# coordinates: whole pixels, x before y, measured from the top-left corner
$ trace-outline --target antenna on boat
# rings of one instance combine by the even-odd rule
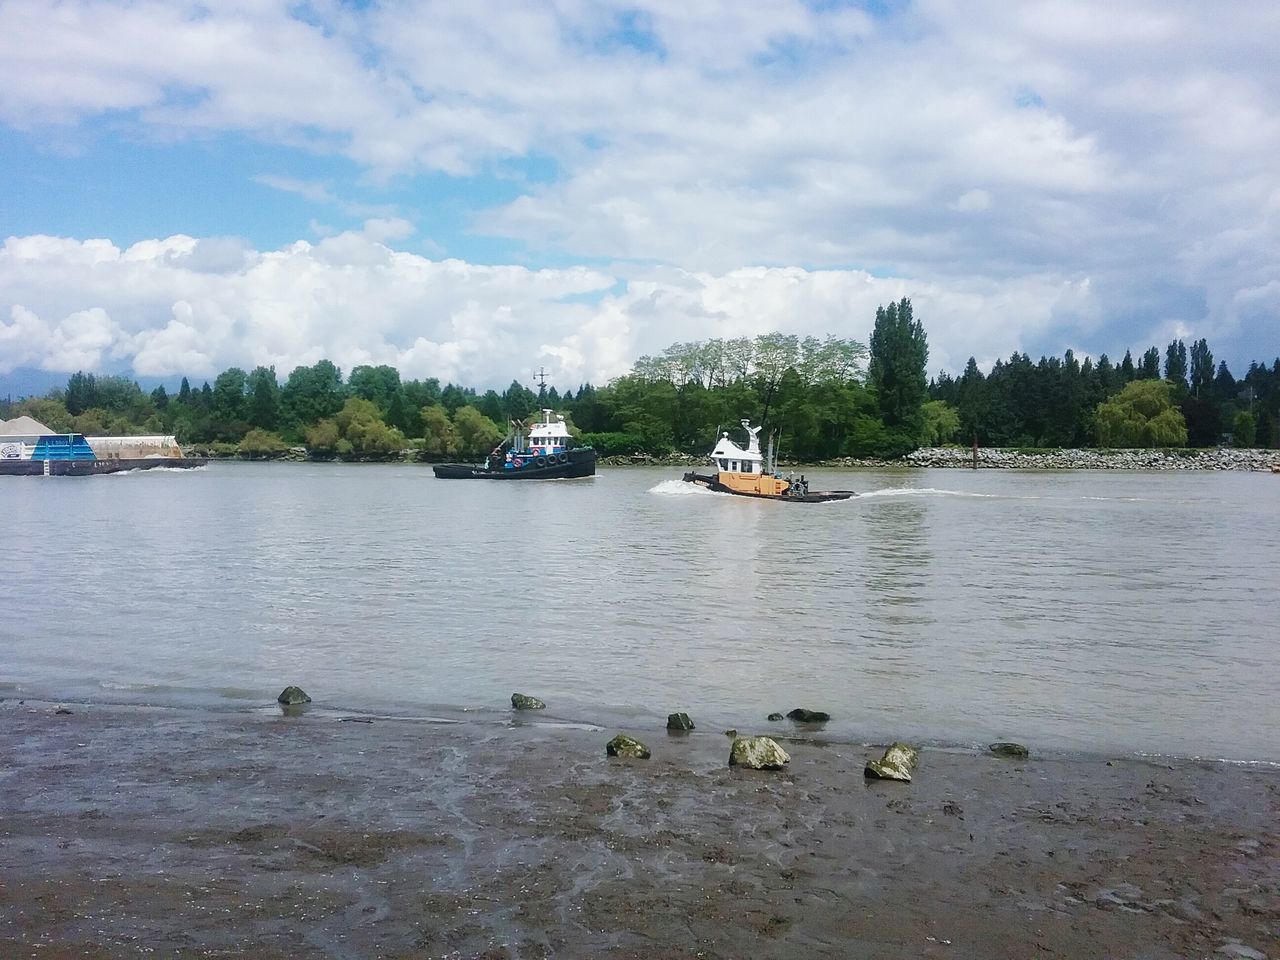
[[[546,386],[547,374],[544,367],[540,367],[539,371],[534,373],[534,378],[539,384],[539,398],[540,406],[545,406],[546,394]]]

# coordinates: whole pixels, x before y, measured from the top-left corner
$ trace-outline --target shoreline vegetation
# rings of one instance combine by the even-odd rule
[[[0,418],[29,416],[57,433],[174,435],[181,446],[217,456],[233,451],[249,458],[380,460],[416,459],[479,462],[501,442],[511,426],[547,408],[563,417],[572,436],[615,464],[650,456],[655,462],[688,463],[710,451],[720,433],[747,419],[776,440],[782,461],[796,464],[879,465],[949,445],[1035,457],[1059,450],[1050,462],[1027,461],[1029,467],[1071,467],[1086,460],[1104,469],[1117,467],[1110,449],[1280,449],[1280,357],[1270,365],[1254,362],[1238,381],[1223,361],[1216,364],[1206,341],[1171,341],[1163,357],[1154,345],[1137,360],[1129,353],[1117,364],[1106,357],[1041,357],[1037,364],[1024,352],[993,361],[985,373],[971,357],[960,377],[944,371],[928,377],[928,339],[907,298],[877,310],[869,346],[841,336],[801,337],[781,333],[673,344],[658,355],[638,357],[629,372],[601,385],[542,385],[536,393],[515,380],[502,392],[427,379],[406,380],[394,366],[360,365],[345,373],[328,359],[294,369],[283,380],[274,367],[230,368],[198,387],[184,377],[176,395],[159,386],[148,394],[129,378],[80,372],[42,398],[0,399]],[[1018,466],[1023,461],[1000,455],[982,456],[991,466]],[[928,454],[940,466],[952,465],[951,454]]]
[[[1031,470],[1176,470],[1273,472],[1280,464],[1280,450],[1225,448],[1194,448],[1062,449],[978,448],[976,469]],[[805,469],[910,469],[933,468],[973,469],[976,463],[972,447],[924,447],[894,459],[844,457],[805,463],[779,457],[781,471]],[[300,446],[269,454],[248,455],[227,447],[196,445],[187,450],[189,456],[228,460],[267,460],[283,462],[338,462],[439,463],[446,458],[424,455],[420,449],[406,449],[376,457],[344,458],[329,453],[315,454]],[[599,466],[691,467],[704,465],[708,458],[679,453],[656,456],[638,452],[630,455],[612,455],[599,458]]]
[[[1280,874],[1280,772],[1273,766],[1137,757],[1059,757],[1021,752],[920,750],[907,782],[867,778],[865,768],[885,747],[828,739],[819,725],[744,719],[745,731],[777,738],[789,759],[776,771],[730,766],[731,739],[718,730],[669,730],[655,718],[624,732],[642,741],[651,758],[606,755],[618,729],[520,710],[457,721],[340,714],[315,704],[225,711],[5,700],[0,718],[11,738],[0,780],[23,788],[0,790],[0,849],[6,863],[0,942],[4,957],[83,956],[112,960],[150,951],[176,956],[291,958],[367,957],[600,958],[979,958],[1162,956],[1266,957],[1280,930],[1275,878]]]

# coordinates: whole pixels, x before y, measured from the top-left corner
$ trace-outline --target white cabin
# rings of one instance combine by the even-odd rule
[[[711,455],[715,465],[722,471],[759,475],[763,473],[764,458],[760,449],[758,437],[761,427],[751,427],[749,419],[741,422],[749,437],[748,447],[744,449],[731,440],[727,432],[723,433]]]
[[[531,428],[528,442],[529,448],[535,456],[540,455],[544,456],[563,452],[567,449],[570,435],[563,416],[556,415],[553,422],[553,411],[549,409],[542,409],[543,418]]]

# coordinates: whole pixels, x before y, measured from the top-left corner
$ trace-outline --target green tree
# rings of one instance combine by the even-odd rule
[[[327,455],[368,459],[384,459],[404,449],[404,437],[399,431],[386,425],[379,416],[376,406],[370,401],[355,397],[347,399],[342,408],[333,418],[325,418],[306,432],[307,445],[314,451]]]
[[[953,441],[959,432],[961,424],[959,413],[956,408],[941,400],[934,400],[924,403],[922,410],[923,424],[920,443],[924,446],[938,446]]]
[[[1193,343],[1190,352],[1190,387],[1193,394],[1202,399],[1213,399],[1214,371],[1213,356],[1209,349],[1206,338],[1201,338]]]
[[[502,396],[502,400],[507,419],[524,420],[537,409],[538,401],[537,395],[514,379]],[[475,397],[464,399],[458,406],[471,402]],[[450,410],[457,410],[453,406]]]
[[[340,454],[368,458],[383,458],[400,452],[405,447],[405,437],[397,430],[387,426],[380,416],[376,405],[371,401],[353,397],[347,399],[341,411],[334,417],[342,438],[338,448]]]
[[[1158,379],[1160,359],[1158,349],[1154,345],[1144,353],[1136,374],[1136,379]]]
[[[869,383],[876,396],[881,417],[892,440],[891,447],[898,448],[904,453],[918,445],[923,425],[922,407],[926,397],[928,348],[926,335],[921,323],[913,318],[910,300],[904,297],[897,303],[878,308],[870,344]]]
[[[248,376],[247,381],[248,398],[247,403],[247,418],[250,425],[263,431],[273,431],[279,426],[281,418],[280,390],[274,367],[257,366]]]
[[[261,429],[256,428],[249,431],[238,445],[237,449],[239,454],[250,459],[267,459],[275,457],[287,451],[288,446],[277,434]]]
[[[1137,373],[1130,350],[1126,350],[1126,352],[1119,367],[1119,377],[1122,383],[1127,383],[1132,381],[1137,378]]]
[[[281,392],[281,403],[285,421],[295,432],[322,419],[335,416],[342,408],[345,398],[345,393],[340,370],[326,358],[309,367],[303,366],[296,367],[290,374]]]
[[[371,366],[363,365],[352,369],[347,384],[350,395],[373,402],[381,414],[385,416],[390,407],[394,395],[399,391],[401,384],[399,371],[388,365]]]
[[[213,403],[212,414],[219,420],[225,423],[245,420],[245,401],[248,376],[245,371],[237,367],[231,367],[216,376],[213,388]]]
[[[1181,339],[1172,341],[1167,347],[1165,361],[1165,379],[1174,384],[1176,388],[1186,389],[1188,366],[1187,348]]]
[[[101,407],[86,410],[72,418],[71,427],[73,432],[83,434],[87,436],[101,436],[113,433],[110,427],[110,413]]]
[[[343,452],[344,441],[335,420],[326,418],[305,429],[305,441],[310,455],[314,457],[330,457]]]
[[[423,428],[423,449],[425,453],[435,456],[453,455],[457,453],[459,445],[457,433],[445,407],[439,403],[422,408],[420,418]]]
[[[73,418],[62,401],[54,396],[43,398],[29,398],[15,402],[9,418],[15,418],[26,415],[32,418],[55,432],[65,433],[74,431]]]
[[[1096,411],[1095,422],[1099,443],[1105,447],[1183,447],[1187,441],[1187,429],[1182,414],[1174,407],[1172,399],[1173,385],[1166,381],[1154,380],[1141,380],[1128,384],[1111,400],[1099,404]]]
[[[460,452],[466,455],[483,455],[488,453],[503,439],[503,433],[496,424],[474,407],[468,405],[458,408],[453,417],[453,424],[458,441]]]
[[[96,378],[91,372],[87,374],[82,371],[78,371],[69,378],[64,394],[63,401],[68,412],[73,416],[79,415],[89,409],[100,406],[98,398]]]
[[[1218,366],[1213,385],[1213,394],[1216,399],[1225,402],[1231,402],[1235,400],[1238,391],[1237,382],[1231,373],[1225,361],[1221,361]]]
[[[1254,415],[1249,411],[1240,411],[1234,419],[1232,444],[1237,448],[1252,448],[1256,441],[1256,425]]]

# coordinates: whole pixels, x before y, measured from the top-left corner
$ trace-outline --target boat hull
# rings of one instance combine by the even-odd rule
[[[83,460],[0,460],[0,476],[88,476],[138,470],[161,468],[196,468],[207,464],[207,458],[152,457],[148,458],[119,458]]]
[[[433,466],[434,475],[440,479],[542,480],[549,479],[569,479],[592,477],[595,473],[597,456],[595,450],[585,449],[566,451],[564,461],[539,464],[533,459],[521,464],[520,468],[492,470],[482,465],[456,464],[440,464]]]
[[[849,499],[855,495],[855,491],[810,491],[800,494],[788,492],[777,495],[742,491],[726,485],[720,482],[717,475],[699,474],[695,472],[688,472],[683,477],[684,481],[693,483],[714,491],[749,498],[791,503],[805,503],[828,502]]]

